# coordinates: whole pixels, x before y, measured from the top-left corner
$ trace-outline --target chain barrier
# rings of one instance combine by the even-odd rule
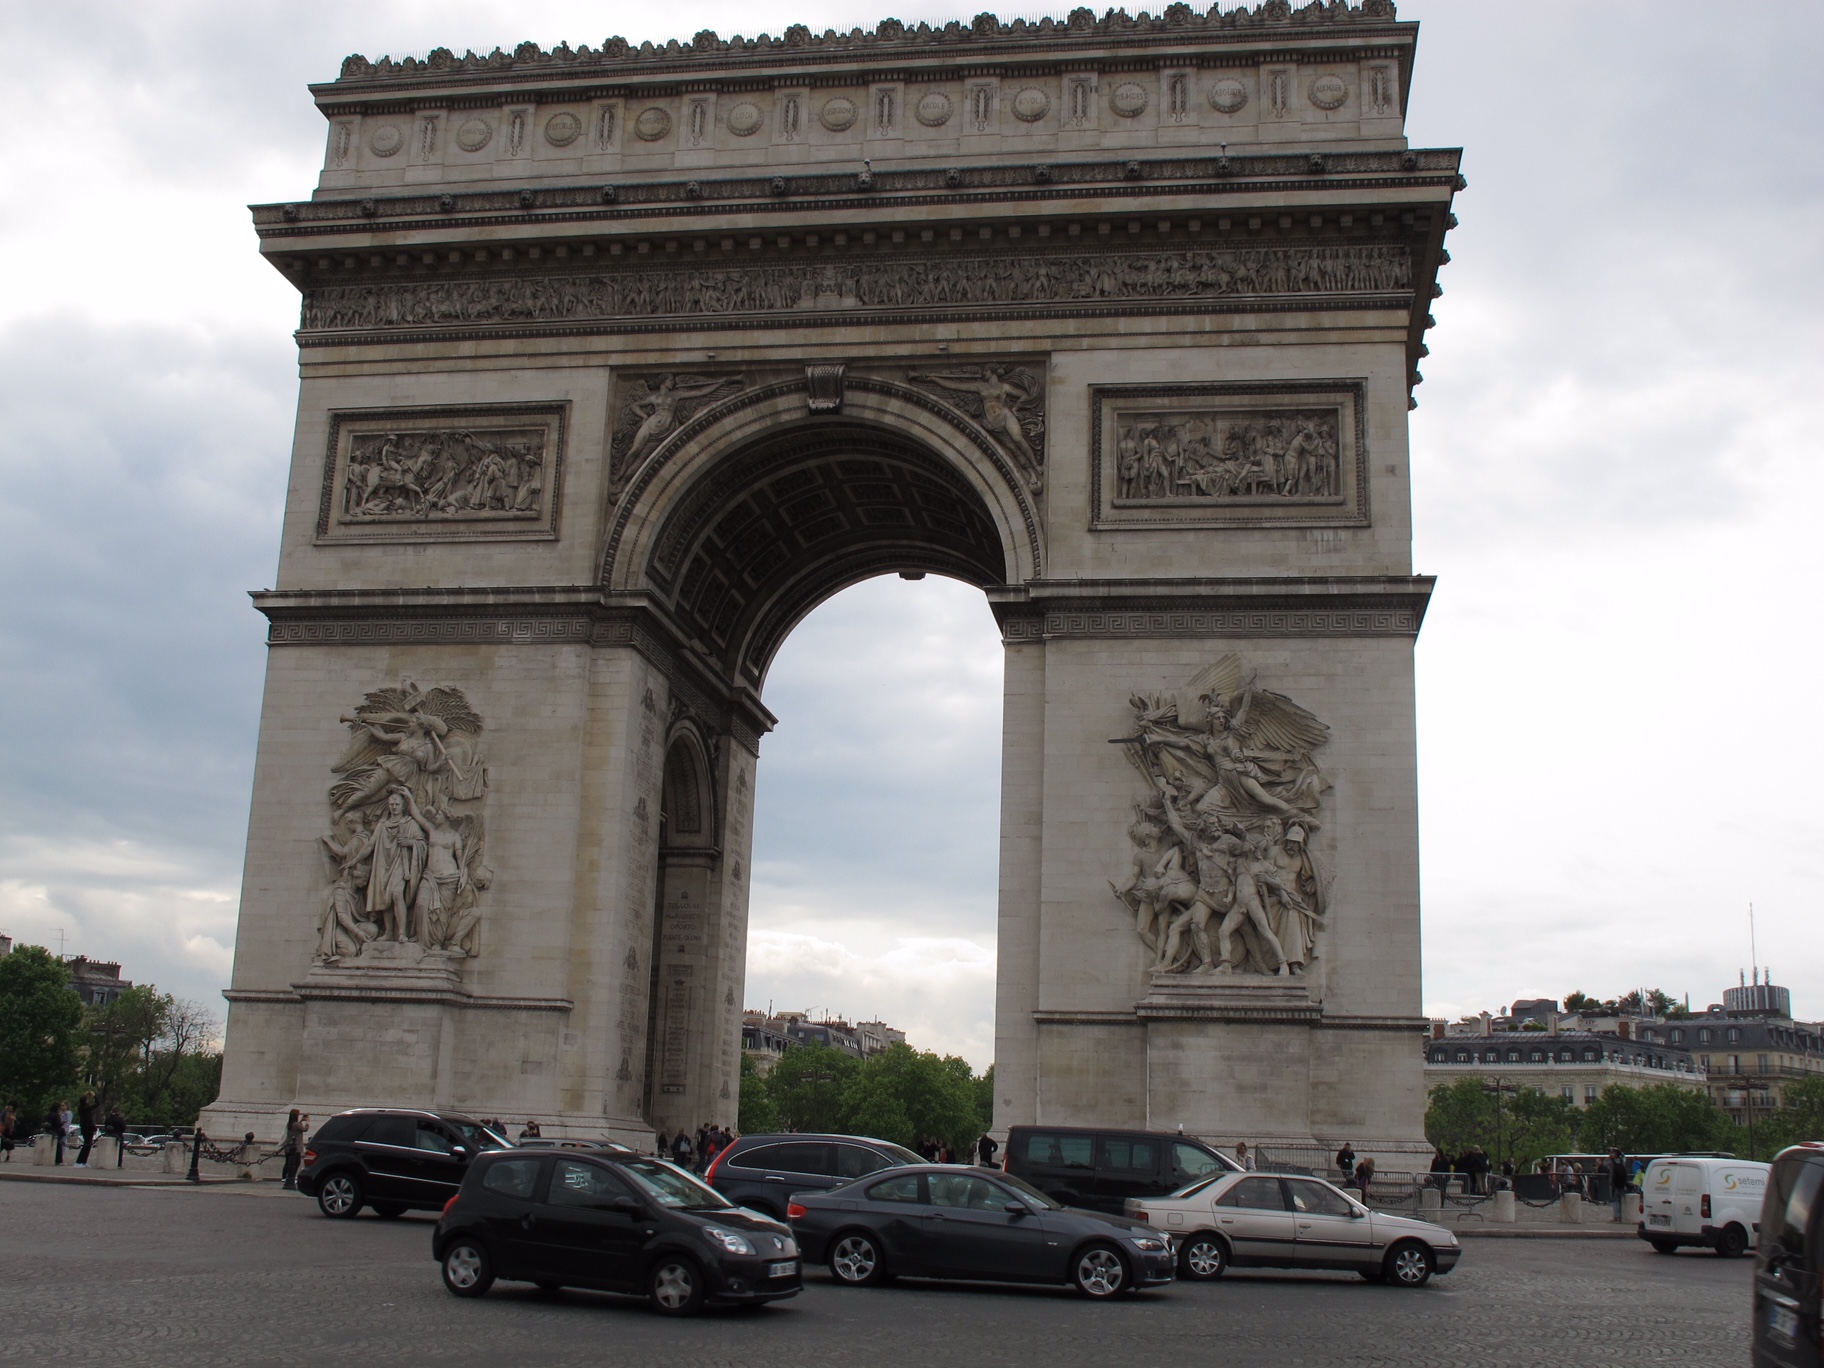
[[[187,1177],[190,1182],[197,1183],[201,1181],[200,1162],[205,1157],[215,1162],[246,1168],[286,1158],[283,1148],[266,1155],[253,1158],[248,1157],[249,1150],[257,1150],[260,1144],[250,1136],[226,1150],[216,1146],[199,1128],[190,1141],[190,1162]]]

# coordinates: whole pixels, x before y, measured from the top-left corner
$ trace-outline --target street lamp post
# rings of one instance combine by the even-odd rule
[[[1518,1094],[1519,1086],[1498,1076],[1493,1079],[1484,1081],[1482,1092],[1493,1097],[1495,1110],[1497,1152],[1504,1160],[1511,1161],[1512,1157],[1504,1142],[1504,1120],[1502,1098],[1504,1094]]]

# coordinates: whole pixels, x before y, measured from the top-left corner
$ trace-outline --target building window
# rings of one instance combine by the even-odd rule
[[[1684,1031],[1681,1029],[1673,1029],[1670,1034],[1670,1039],[1672,1044],[1684,1044]]]
[[[1739,1055],[1731,1055],[1727,1056],[1727,1068],[1729,1073],[1734,1074],[1738,1074],[1741,1072],[1740,1059]]]
[[[1762,1073],[1769,1071],[1770,1066],[1768,1054],[1761,1054],[1757,1056],[1757,1070]]]
[[[1584,1102],[1586,1106],[1592,1104],[1597,1100],[1598,1094],[1597,1086],[1592,1084],[1586,1084],[1584,1088]]]
[[[1738,1043],[1740,1038],[1740,1033],[1739,1028],[1728,1028],[1726,1035],[1727,1043],[1734,1044]]]
[[[1708,1028],[1698,1030],[1698,1040],[1700,1044],[1708,1044],[1711,1040],[1711,1033]]]
[[[1565,1101],[1570,1102],[1574,1100],[1573,1091],[1573,1085],[1566,1084],[1561,1086],[1561,1096]]]
[[[1585,1062],[1594,1062],[1597,1058],[1597,1052],[1593,1049],[1586,1048],[1583,1053],[1583,1058]]]
[[[1470,1061],[1469,1053],[1465,1051],[1459,1051],[1456,1056],[1456,1062],[1461,1063],[1466,1063]]]
[[[1517,1063],[1521,1061],[1521,1053],[1517,1050],[1510,1050],[1508,1054],[1508,1062]]]
[[[1538,1050],[1532,1050],[1530,1056],[1531,1062],[1538,1063],[1544,1061],[1544,1056],[1542,1052]]]

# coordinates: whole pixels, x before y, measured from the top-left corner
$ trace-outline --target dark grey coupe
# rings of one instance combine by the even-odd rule
[[[838,1283],[864,1287],[898,1276],[1058,1285],[1098,1300],[1173,1281],[1175,1255],[1168,1238],[1144,1224],[1116,1216],[1063,1207],[1031,1185],[996,1170],[942,1165],[899,1167],[828,1191],[794,1194],[787,1211],[806,1262],[826,1263]]]

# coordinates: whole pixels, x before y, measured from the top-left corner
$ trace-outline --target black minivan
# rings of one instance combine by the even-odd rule
[[[919,1155],[887,1141],[868,1137],[795,1133],[742,1136],[717,1155],[704,1175],[705,1181],[733,1202],[785,1221],[791,1193],[829,1189],[886,1168],[925,1162]]]
[[[315,1197],[323,1215],[348,1220],[369,1205],[381,1217],[395,1217],[410,1209],[438,1210],[458,1191],[473,1157],[485,1150],[510,1148],[510,1142],[475,1119],[462,1114],[414,1110],[356,1109],[331,1116],[307,1141],[296,1186],[300,1192]]]
[[[1121,1214],[1127,1199],[1164,1196],[1198,1180],[1221,1172],[1240,1171],[1240,1165],[1205,1144],[1185,1136],[1139,1130],[1017,1125],[1009,1129],[1003,1168],[1065,1205]]]
[[[1771,1163],[1760,1219],[1754,1290],[1752,1339],[1754,1368],[1815,1368],[1824,1357],[1824,1334],[1820,1325],[1821,1284],[1824,1280],[1824,1142],[1810,1142],[1783,1150]]]

